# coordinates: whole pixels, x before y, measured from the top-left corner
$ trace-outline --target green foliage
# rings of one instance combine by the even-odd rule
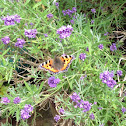
[[[21,19],[20,23],[16,23],[15,25],[5,26],[4,21],[0,19],[1,28],[0,26],[0,39],[6,36],[10,36],[10,43],[6,45],[0,40],[0,97],[8,97],[11,102],[6,105],[0,102],[0,108],[2,113],[2,117],[9,118],[9,116],[16,117],[16,122],[21,122],[20,125],[28,125],[26,120],[22,120],[20,112],[23,108],[25,104],[31,104],[34,108],[33,113],[35,113],[37,106],[47,100],[55,97],[56,108],[60,109],[61,107],[65,109],[65,114],[59,115],[65,120],[72,119],[76,125],[89,126],[97,126],[103,124],[107,125],[109,121],[115,126],[125,126],[126,122],[126,114],[121,111],[122,107],[126,107],[125,85],[126,79],[126,66],[123,47],[123,40],[126,35],[122,32],[116,35],[124,34],[123,39],[112,39],[113,36],[112,31],[118,31],[124,27],[124,1],[101,1],[95,0],[87,2],[88,1],[82,1],[66,0],[59,2],[59,7],[57,8],[53,2],[53,0],[44,0],[37,2],[30,0],[16,2],[16,1],[11,2],[2,0],[0,6],[1,11],[0,16],[14,15],[16,14],[20,15]],[[60,56],[63,54],[74,55],[75,59],[66,73],[63,73],[52,75],[47,72],[37,69],[40,63],[56,56]],[[82,112],[82,108],[74,108],[75,104],[69,97],[74,91],[80,96],[82,100],[92,103],[90,111],[86,113]],[[101,79],[99,78],[100,74],[107,70],[114,72],[114,79],[117,83],[112,90],[106,84],[102,83]],[[70,20],[74,20],[74,24],[71,24],[73,28],[72,34],[67,39],[60,39],[57,31],[60,27],[70,25]],[[54,88],[49,87],[48,82],[48,78],[54,76],[62,81]],[[24,35],[25,29],[37,29],[37,33],[36,38],[29,38]],[[68,17],[68,15],[64,16],[62,12],[63,10],[72,9],[73,7],[77,7],[77,12]],[[18,38],[24,39],[26,43],[24,44],[23,48],[16,47],[15,44]],[[19,104],[13,104],[13,99],[18,96],[22,99]],[[111,52],[110,47],[112,43],[116,43],[117,50]],[[86,58],[83,62],[79,57],[81,53],[86,53]],[[121,70],[124,74],[120,77],[116,74],[117,70]],[[4,82],[10,83],[11,79],[14,81],[13,85],[5,86]],[[96,119],[91,120],[89,115],[93,113]],[[49,19],[47,17],[49,13],[53,13],[53,18]],[[103,44],[104,48],[100,49],[98,48],[99,44]],[[96,14],[90,11],[94,8],[96,9]],[[11,125],[7,123],[0,125],[6,126]],[[49,36],[45,38],[44,33]],[[107,31],[109,35],[104,35]],[[97,109],[102,106],[101,110]],[[76,18],[72,18],[74,14]],[[94,23],[90,22],[94,19]],[[88,47],[89,51],[85,51]],[[97,105],[93,103],[97,101]],[[83,76],[83,79],[79,79]],[[37,119],[37,116],[33,117]]]

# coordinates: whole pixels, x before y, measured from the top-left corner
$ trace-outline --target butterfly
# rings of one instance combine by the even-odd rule
[[[40,65],[40,69],[43,69],[50,72],[51,74],[55,74],[63,72],[66,72],[68,69],[70,65],[75,58],[74,56],[70,55],[64,55],[66,56],[57,57],[57,56],[53,59],[51,59],[41,64]]]

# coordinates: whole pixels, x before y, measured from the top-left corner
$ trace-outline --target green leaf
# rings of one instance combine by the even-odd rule
[[[16,121],[19,122],[19,110],[17,110],[16,113]]]
[[[25,7],[30,1],[31,0],[26,0],[25,5],[24,3]]]
[[[42,4],[42,0],[41,2],[36,2],[38,3],[34,5],[33,8],[34,9],[41,5]]]
[[[38,93],[41,91],[44,84],[44,80],[40,85],[39,90],[38,88]]]
[[[29,93],[33,94],[33,91],[32,90],[26,81],[24,81],[26,88],[31,92]]]
[[[2,56],[3,56],[11,49],[9,48],[3,52]]]

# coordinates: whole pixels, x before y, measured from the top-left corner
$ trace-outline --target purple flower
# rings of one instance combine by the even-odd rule
[[[26,30],[25,28],[25,36],[29,38],[36,38],[37,30],[35,29],[30,29]]]
[[[108,34],[108,32],[104,33],[104,36],[107,36]]]
[[[94,7],[93,9],[91,9],[92,14],[93,13],[96,13],[96,11]]]
[[[51,13],[47,15],[47,18],[51,19],[52,17],[53,19],[53,13],[52,15]]]
[[[113,88],[116,84],[116,82],[113,78],[114,74],[113,71],[109,72],[110,71],[104,71],[104,72],[100,74],[100,79],[102,79],[102,82],[106,84],[107,84],[107,86],[113,89]]]
[[[74,14],[76,11],[76,7],[73,7],[72,10]]]
[[[23,119],[24,120],[30,118],[28,117],[32,117],[31,116],[29,113],[33,111],[33,107],[29,104],[25,104],[24,108],[22,109],[21,110],[21,119]]]
[[[102,51],[103,47],[103,44],[99,44],[98,46],[100,50],[101,49]]]
[[[66,26],[68,27],[64,26],[60,27],[62,28],[57,29],[57,34],[61,35],[58,37],[62,39],[69,37],[72,33],[73,29],[71,25]]]
[[[17,43],[16,41],[15,46],[20,47],[18,48],[23,48],[23,46],[25,43],[24,39],[17,38]]]
[[[86,17],[86,14],[84,12],[84,17]]]
[[[32,21],[30,24],[31,25],[33,25]]]
[[[102,107],[98,107],[99,111],[100,110],[104,109]]]
[[[24,109],[24,110],[28,112],[28,113],[33,111],[33,106],[32,106],[29,104],[25,104]]]
[[[82,76],[81,75],[80,80],[82,80],[86,77]]]
[[[21,119],[23,119],[24,120],[29,118],[30,117],[32,116],[28,113],[30,112],[28,112],[23,109],[21,109]]]
[[[48,80],[48,83],[50,87],[56,87],[57,85],[60,81],[60,79],[59,78],[55,78],[54,75],[52,78],[51,76]]]
[[[94,102],[95,106],[97,103],[98,102]]]
[[[118,76],[122,76],[122,71],[121,70],[117,70],[117,74]]]
[[[89,48],[87,46],[86,51],[89,52]]]
[[[101,7],[101,11],[102,10],[105,8]]]
[[[126,112],[126,108],[124,106],[122,109],[123,114],[124,113]]]
[[[15,21],[18,23],[20,23],[21,18],[20,17],[20,16],[16,14],[17,15],[13,15],[15,16]]]
[[[20,103],[21,99],[20,97],[16,97],[13,101],[15,105],[16,104]]]
[[[95,119],[94,114],[92,112],[89,117],[93,120]]]
[[[63,10],[62,13],[65,15],[63,16],[68,15],[71,17],[72,14],[76,12],[76,7],[73,7],[72,10],[68,9],[67,10]]]
[[[59,3],[57,2],[56,1],[55,5],[58,9],[59,6]]]
[[[54,118],[55,121],[57,122],[60,118],[59,114],[58,116],[57,114]]]
[[[91,19],[91,24],[95,23],[93,22],[95,21]]]
[[[48,37],[48,35],[46,34],[43,35],[46,37]]]
[[[80,96],[76,94],[78,93],[74,92],[70,97],[71,98],[73,102],[78,102],[78,100],[82,99],[79,97]]]
[[[81,80],[82,80],[86,77],[88,76],[86,74],[85,76],[81,76],[80,79]]]
[[[2,97],[4,98],[0,98],[2,99],[1,102],[2,103],[6,105],[11,102],[10,101],[8,98],[9,97]]]
[[[74,20],[70,20],[71,24],[74,24]]]
[[[74,17],[72,18],[77,19],[77,16],[75,15],[72,16]]]
[[[91,108],[91,103],[88,102],[90,101],[85,101],[81,100],[79,104],[80,105],[82,105],[79,107],[85,109],[82,111],[85,112],[86,112],[90,110]],[[82,106],[83,107],[81,107],[81,106]]]
[[[3,21],[4,19],[4,25],[8,25],[6,26],[11,25],[15,25],[15,22],[20,23],[21,18],[20,17],[20,16],[16,14],[17,15],[13,15],[9,16],[7,14],[7,16],[2,18]]]
[[[81,53],[79,56],[80,60],[84,61],[86,58],[86,54],[85,53]]]
[[[0,40],[4,41],[3,42],[3,44],[8,44],[10,42],[10,38],[7,36],[6,36]]]
[[[59,113],[64,114],[64,112],[65,114],[64,109],[60,108],[59,111]]]
[[[113,42],[111,46],[110,47],[111,52],[112,51],[117,50],[115,42],[114,44]]]
[[[87,102],[89,101],[84,101],[79,97],[80,96],[76,94],[78,93],[74,92],[70,97],[74,103],[75,101],[76,103],[77,104],[73,107],[77,108],[78,107],[83,109],[83,112],[86,112],[90,110],[91,108],[91,103]]]

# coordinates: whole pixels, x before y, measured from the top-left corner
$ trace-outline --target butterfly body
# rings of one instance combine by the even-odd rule
[[[44,69],[44,70],[48,71],[53,74],[57,74],[58,73],[67,71],[67,70],[69,67],[72,61],[73,59],[74,61],[74,56],[68,55],[64,55],[66,56],[56,57],[53,59],[51,59],[41,64],[40,65],[40,69]]]

